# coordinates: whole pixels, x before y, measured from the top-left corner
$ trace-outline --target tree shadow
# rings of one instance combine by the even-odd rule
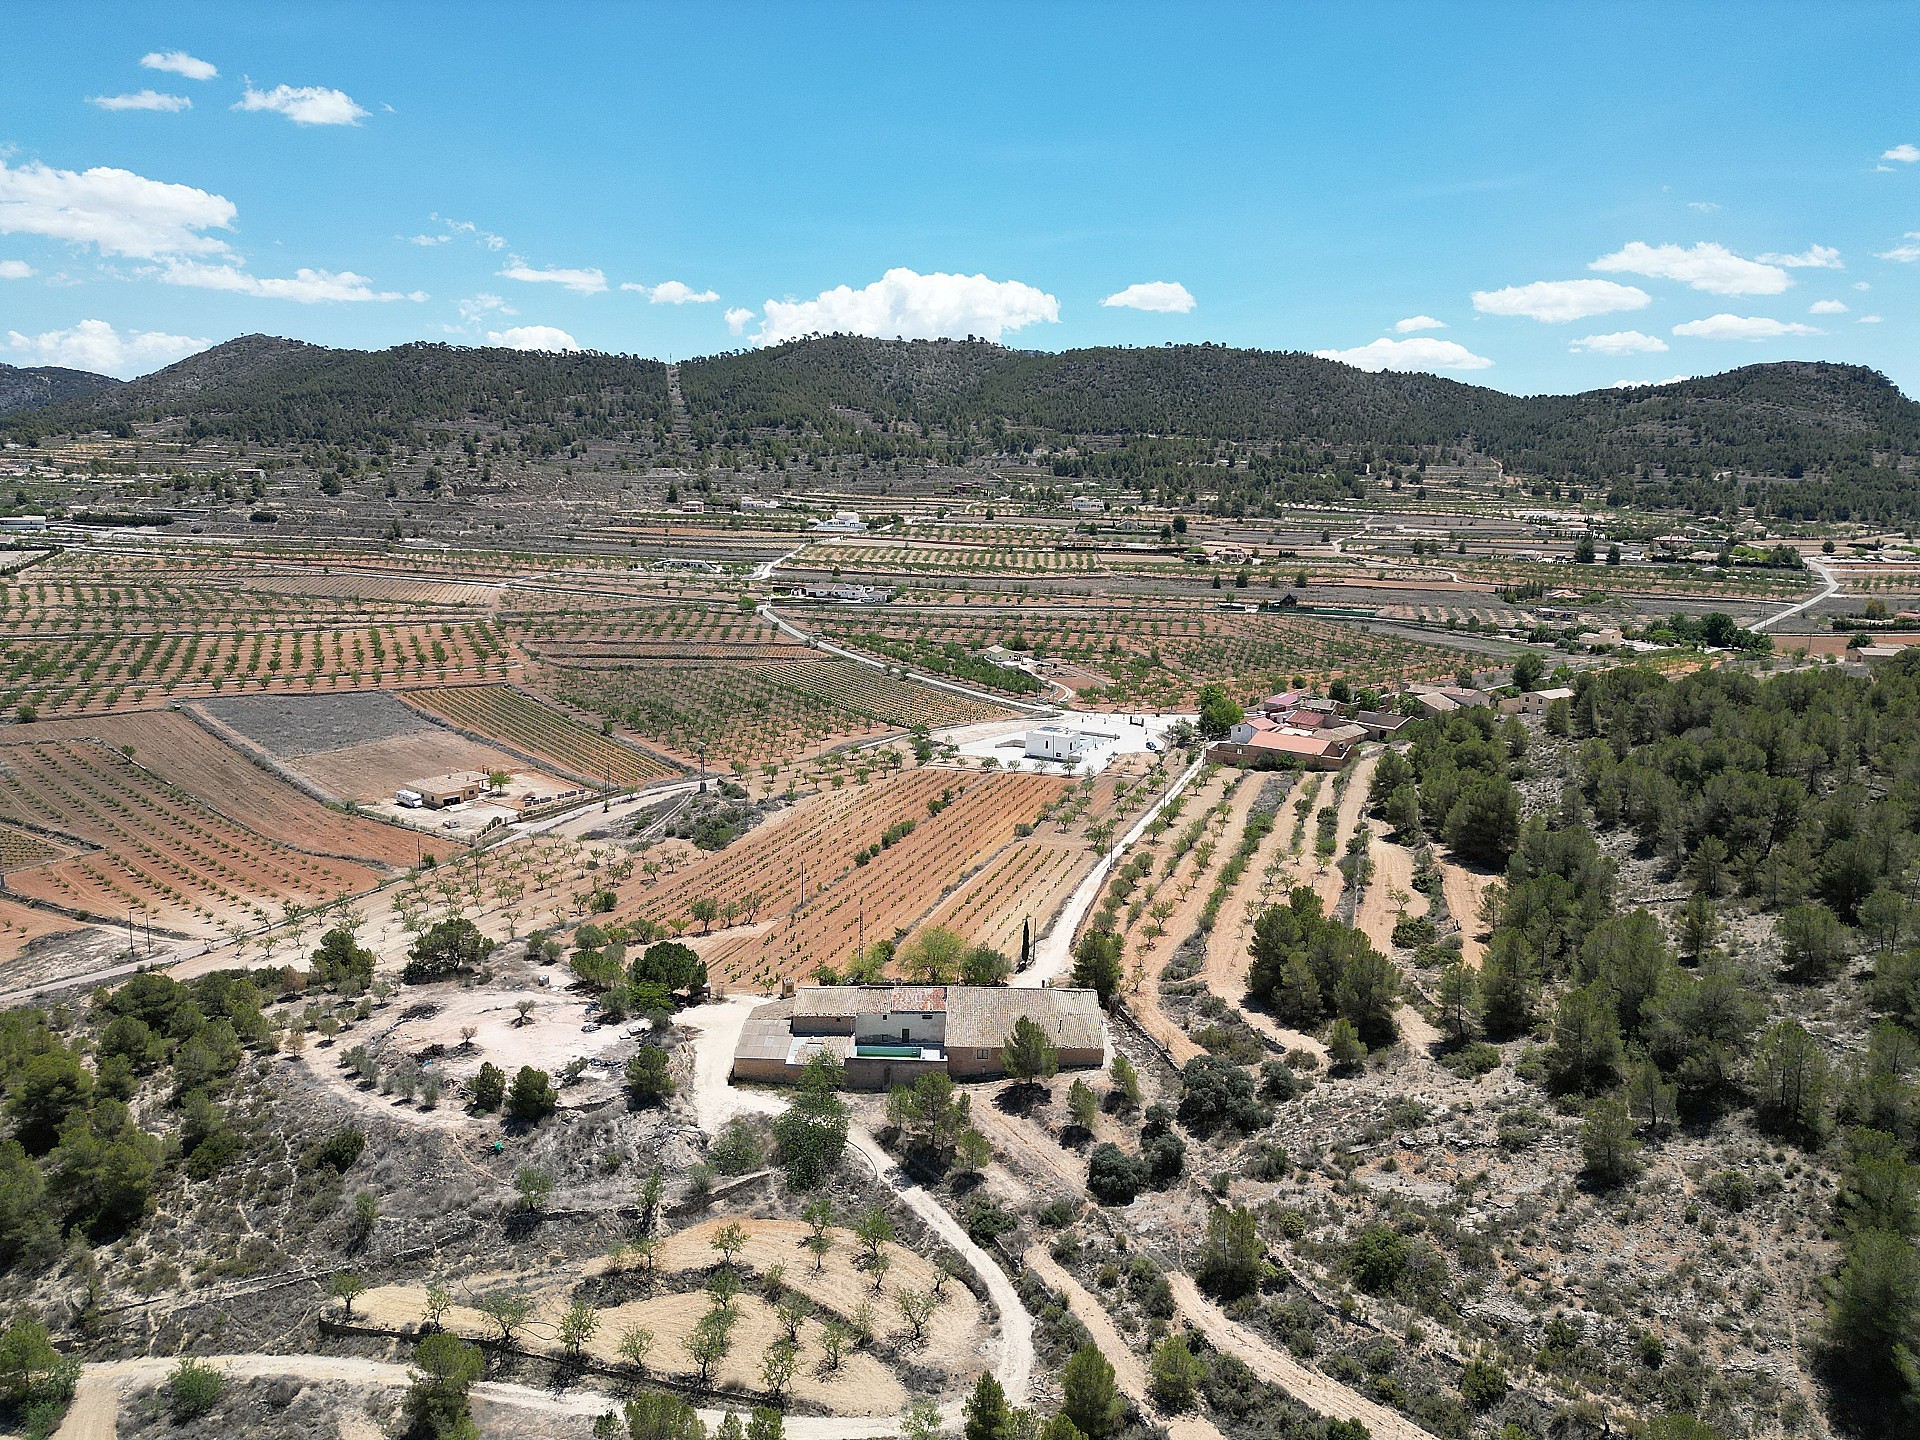
[[[992,1104],[1004,1114],[1027,1119],[1037,1107],[1052,1100],[1050,1088],[1038,1082],[1021,1082],[1006,1087],[993,1097]]]

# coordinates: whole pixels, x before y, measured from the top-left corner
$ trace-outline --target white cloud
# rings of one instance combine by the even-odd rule
[[[1878,324],[1883,323],[1883,317],[1876,314],[1867,314],[1859,317],[1856,323],[1865,324]]]
[[[188,79],[203,81],[216,77],[219,72],[213,64],[182,51],[167,52],[151,52],[143,56],[139,62],[143,68],[179,75]]]
[[[454,238],[451,234],[430,235],[424,234],[418,234],[404,238],[408,243],[422,247],[433,247],[448,243]]]
[[[1920,260],[1920,239],[1920,231],[1906,232],[1901,244],[1896,245],[1888,251],[1879,253],[1876,258],[1901,263],[1913,263]],[[1864,282],[1856,288],[1866,288]]]
[[[1434,317],[1423,314],[1400,319],[1393,327],[1396,332],[1402,335],[1422,331],[1447,328],[1446,323]]]
[[[457,302],[462,319],[470,323],[475,322],[489,314],[515,315],[519,313],[501,297],[487,292],[481,292]]]
[[[1632,354],[1665,352],[1670,348],[1663,340],[1636,330],[1627,330],[1618,332],[1590,335],[1571,343],[1570,349],[1575,352],[1584,352],[1614,356]]]
[[[1837,248],[1815,244],[1800,254],[1767,253],[1757,257],[1760,261],[1771,265],[1792,268],[1845,269]]]
[[[1156,281],[1134,283],[1100,301],[1103,307],[1126,308],[1157,313],[1189,313],[1195,308],[1196,302],[1192,294],[1179,282]]]
[[[1704,201],[1694,201],[1688,202],[1688,208],[1701,213],[1713,213],[1719,211],[1722,207],[1718,202]]]
[[[1819,300],[1809,307],[1809,314],[1835,314],[1848,313],[1849,307],[1843,302],[1835,299]]]
[[[1456,342],[1427,338],[1399,339],[1380,338],[1360,347],[1346,350],[1324,349],[1313,352],[1317,357],[1342,362],[1366,371],[1405,370],[1423,371],[1440,369],[1473,370],[1488,368],[1494,363],[1491,359],[1475,354]]]
[[[1473,307],[1482,313],[1506,316],[1521,316],[1549,323],[1560,323],[1612,312],[1639,309],[1650,303],[1651,297],[1637,287],[1604,280],[1581,279],[1562,281],[1543,281],[1491,291],[1473,292]]]
[[[756,312],[747,308],[729,308],[725,313],[724,318],[730,334],[737,336],[743,334],[746,326],[754,319]]]
[[[171,261],[158,276],[164,283],[301,303],[419,301],[427,299],[425,293],[376,292],[370,279],[350,271],[334,272],[301,267],[292,278],[257,277],[232,264],[210,264],[187,261]]]
[[[557,284],[575,293],[585,295],[600,293],[607,289],[604,272],[597,268],[533,268],[517,258],[497,274],[501,277],[525,283],[546,283]]]
[[[327,125],[354,125],[369,113],[340,90],[318,86],[296,87],[281,84],[268,91],[255,90],[249,82],[241,100],[232,107],[242,111],[262,111],[280,114],[302,126]]]
[[[96,246],[102,254],[148,259],[164,255],[222,254],[229,249],[224,242],[201,232],[231,226],[238,212],[230,200],[194,187],[151,180],[121,168],[96,168],[81,172],[55,169],[35,161],[14,169],[0,158],[0,233],[25,233]]]
[[[188,97],[164,93],[148,88],[137,92],[118,95],[89,97],[88,103],[109,111],[138,111],[177,112],[192,108]]]
[[[1778,294],[1789,286],[1791,279],[1779,266],[1746,259],[1717,244],[1704,241],[1689,248],[1673,244],[1652,246],[1636,241],[1591,263],[1589,268],[1606,273],[1624,273],[1678,281],[1698,290],[1724,295]]]
[[[117,332],[110,323],[100,320],[83,320],[70,329],[45,332],[33,337],[9,330],[6,348],[33,363],[67,367],[126,377],[150,370],[210,347],[212,340],[148,331]]]
[[[976,335],[992,340],[1036,322],[1057,323],[1060,305],[1054,296],[1019,281],[993,281],[983,274],[970,276],[937,272],[925,275],[899,266],[858,291],[844,284],[807,301],[767,301],[755,344],[768,345],[815,333],[852,333],[885,338],[931,338]]]
[[[669,280],[655,286],[626,282],[619,286],[621,290],[646,295],[651,303],[679,305],[692,303],[699,304],[715,302],[721,298],[715,290],[696,291],[684,283],[676,280]]]
[[[1913,164],[1920,161],[1920,148],[1910,143],[1902,143],[1883,152],[1880,158],[1884,161],[1890,161],[1906,164]]]
[[[0,280],[20,280],[29,278],[36,273],[33,267],[23,261],[8,259],[0,261]]]
[[[1609,388],[1618,389],[1659,387],[1682,382],[1694,377],[1685,374],[1672,376],[1659,380],[1623,380],[1614,382]]]
[[[577,351],[581,348],[571,335],[555,326],[531,325],[488,333],[487,340],[490,345],[523,351],[564,352]]]
[[[496,251],[506,248],[506,242],[502,236],[480,230],[474,222],[451,219],[434,214],[429,217],[445,227],[445,234],[437,237],[425,236],[412,237],[412,244],[437,244],[461,236],[471,236],[486,249]]]
[[[1678,336],[1716,340],[1759,341],[1790,336],[1816,335],[1823,333],[1814,327],[1796,322],[1784,322],[1767,317],[1746,317],[1723,313],[1703,319],[1674,325],[1672,333]]]

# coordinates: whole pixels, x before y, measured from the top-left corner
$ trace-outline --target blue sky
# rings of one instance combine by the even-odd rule
[[[420,339],[691,356],[821,329],[989,335],[1028,348],[1191,341],[1337,352],[1365,365],[1430,370],[1516,392],[1577,390],[1796,357],[1864,362],[1920,395],[1920,106],[1913,86],[1920,8],[1910,5],[564,5],[173,5],[16,5],[0,111],[0,359],[142,373],[205,344],[255,330],[362,348]]]

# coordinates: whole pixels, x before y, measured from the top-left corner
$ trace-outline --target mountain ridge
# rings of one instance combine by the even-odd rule
[[[1473,450],[1526,473],[1579,481],[1638,473],[1870,476],[1875,485],[1906,478],[1920,452],[1920,406],[1868,367],[1809,361],[1765,362],[1669,385],[1521,396],[1426,373],[1370,372],[1302,353],[1205,345],[1024,351],[976,340],[880,341],[841,334],[683,361],[678,370],[696,449],[741,445],[772,429],[821,447],[908,450],[915,444],[1060,448],[1081,437],[1175,436],[1230,444],[1372,446],[1430,455]],[[475,424],[516,432],[543,449],[621,433],[662,437],[671,417],[664,362],[595,352],[545,353],[415,342],[374,352],[338,349],[249,334],[126,384],[109,381],[0,418],[0,428],[27,437],[174,419],[203,432],[270,444],[381,445]]]
[[[0,417],[45,407],[102,390],[118,387],[125,383],[113,377],[86,371],[57,366],[21,367],[0,364]]]

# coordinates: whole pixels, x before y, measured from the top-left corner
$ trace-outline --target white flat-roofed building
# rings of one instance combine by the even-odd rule
[[[1066,726],[1049,724],[1036,727],[1026,732],[1024,739],[1025,757],[1067,763],[1075,762],[1095,746],[1095,739],[1086,733]]]

